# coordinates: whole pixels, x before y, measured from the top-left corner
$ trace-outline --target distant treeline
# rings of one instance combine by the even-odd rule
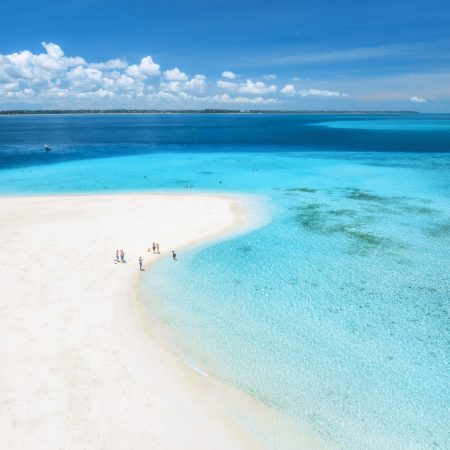
[[[225,109],[177,110],[127,109],[88,109],[46,110],[42,109],[40,110],[8,110],[0,111],[0,115],[21,115],[32,114],[36,115],[43,114],[199,114],[197,113],[208,114],[420,114],[415,111],[359,111],[337,110],[239,110]]]

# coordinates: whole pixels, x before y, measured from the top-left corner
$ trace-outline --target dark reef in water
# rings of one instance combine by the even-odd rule
[[[314,233],[331,236],[340,236],[349,239],[351,244],[350,251],[355,254],[367,254],[369,251],[376,250],[389,253],[404,247],[403,243],[396,241],[389,237],[378,234],[367,228],[373,221],[373,215],[368,215],[352,209],[342,209],[332,208],[328,205],[323,203],[307,203],[303,205],[291,209],[298,211],[294,218],[298,224],[307,230]]]
[[[239,251],[245,254],[249,253],[254,249],[250,246],[246,245],[243,245],[238,248]]]
[[[427,201],[421,198],[399,197],[390,197],[382,196],[358,189],[359,188],[346,188],[345,190],[351,192],[345,195],[345,198],[371,203],[382,204],[386,206],[378,212],[391,213],[398,213],[402,212],[410,214],[426,215],[439,214],[439,210],[427,206],[423,206],[423,203],[427,203]],[[417,201],[421,203],[421,205],[416,205]],[[393,207],[390,210],[389,207]]]
[[[389,199],[376,195],[370,194],[366,192],[358,191],[346,195],[347,198],[357,200],[365,201],[384,202]]]
[[[334,209],[327,212],[331,215],[338,216],[340,216],[352,217],[356,216],[356,211],[348,209]]]
[[[447,223],[443,223],[434,225],[429,229],[428,228],[427,234],[432,237],[439,238],[450,238],[450,222],[445,222]]]
[[[175,179],[174,182],[176,184],[187,184],[191,183],[191,180],[179,179]]]
[[[362,190],[358,188],[347,188],[344,190],[349,193],[345,195],[345,199],[346,198],[354,200],[369,202],[382,203],[396,203],[400,201],[405,200],[405,198],[399,197],[388,197],[375,194]]]
[[[429,222],[426,228],[421,230],[428,236],[440,239],[450,239],[450,222],[442,222],[442,211],[429,206],[425,206],[423,199],[410,197],[388,197],[373,193],[354,187],[344,188],[345,194],[339,198],[329,198],[329,202],[325,203],[317,201],[313,202],[316,196],[310,197],[310,202],[304,201],[298,206],[294,206],[288,209],[295,211],[295,221],[303,228],[311,232],[323,235],[344,237],[350,240],[350,253],[363,255],[373,251],[380,251],[387,254],[393,254],[406,247],[405,243],[401,241],[374,231],[374,225],[380,221],[383,215],[397,216],[400,226],[404,223],[409,223],[417,216],[421,216]],[[314,194],[315,190],[307,188],[285,189],[285,195],[292,195],[296,193],[303,192]],[[349,208],[347,199],[358,202],[358,206],[354,208]],[[345,207],[341,208],[335,207],[338,201],[346,201]]]
[[[317,189],[309,188],[305,187],[301,187],[299,188],[291,188],[285,189],[286,192],[290,192],[295,193],[295,192],[304,193],[313,193],[317,192]]]

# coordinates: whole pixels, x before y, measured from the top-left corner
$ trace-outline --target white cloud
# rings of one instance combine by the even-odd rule
[[[120,90],[125,89],[129,89],[135,84],[136,80],[128,75],[122,74],[120,76],[115,78],[116,79],[111,79]]]
[[[66,56],[58,44],[42,42],[45,53],[34,54],[27,50],[10,54],[0,54],[0,99],[18,99],[22,101],[39,102],[49,105],[67,99],[67,106],[72,106],[70,99],[86,99],[137,98],[142,96],[144,91],[152,88],[147,79],[160,74],[160,66],[154,62],[150,56],[143,57],[138,64],[129,65],[124,59],[111,59],[103,62],[89,63],[83,58],[78,56],[72,57]],[[200,77],[194,77],[188,88],[200,90],[205,81]]]
[[[202,92],[203,92],[206,86],[206,76],[201,74],[196,74],[193,78],[189,80],[184,84],[184,88],[187,89],[192,90],[196,90]]]
[[[185,81],[189,78],[188,77],[184,72],[182,72],[177,68],[173,68],[173,69],[165,71],[164,74],[164,78],[169,81]]]
[[[125,71],[126,74],[131,77],[136,78],[142,78],[142,76],[138,65],[137,64],[133,64],[133,65],[128,66]]]
[[[275,98],[251,97],[240,96],[236,97],[232,97],[227,93],[219,95],[197,96],[185,92],[171,93],[163,91],[161,91],[150,94],[147,98],[157,101],[167,101],[171,103],[171,105],[184,104],[187,102],[205,107],[210,107],[216,104],[219,105],[223,104],[230,105],[251,105],[274,104],[279,102],[279,100]]]
[[[251,98],[241,96],[239,97],[234,98],[234,102],[236,103],[249,104],[269,104],[278,103],[279,101],[278,99],[272,98],[255,97]]]
[[[196,74],[193,78],[189,79],[186,75],[186,79],[179,74],[185,75],[183,72],[177,73],[172,72],[168,77],[178,78],[186,81],[161,81],[160,86],[160,90],[166,92],[168,91],[176,93],[180,93],[186,90],[192,90],[196,91],[203,92],[206,86],[206,76],[201,74]]]
[[[71,83],[73,87],[78,88],[90,88],[102,84],[103,73],[100,70],[82,66],[80,65],[70,70],[67,74],[67,78]]]
[[[99,89],[95,91],[85,92],[78,93],[77,96],[79,98],[91,98],[96,97],[105,99],[106,98],[111,98],[115,96],[114,92],[103,89]]]
[[[273,80],[277,79],[277,75],[273,74],[266,74],[262,76],[262,79],[267,80]]]
[[[282,88],[280,92],[286,95],[292,95],[296,94],[296,91],[293,85],[291,84],[287,84]]]
[[[409,98],[409,101],[416,103],[425,103],[426,101],[426,99],[420,97],[414,96],[413,96]]]
[[[291,96],[294,95],[298,95],[302,97],[316,96],[325,97],[346,97],[349,95],[335,91],[315,89],[314,88],[308,89],[296,90],[292,84],[287,84],[280,91],[282,94]]]
[[[127,68],[128,64],[125,60],[119,59],[110,59],[105,62],[97,63],[93,63],[89,64],[89,67],[99,69],[122,69]]]
[[[155,63],[154,62],[151,56],[147,56],[143,58],[142,58],[140,63],[139,66],[141,73],[147,76],[155,76],[160,74],[160,65]]]
[[[139,65],[135,64],[128,66],[125,72],[128,75],[135,78],[145,79],[149,77],[154,76],[160,75],[160,65],[156,64],[153,60],[151,56],[146,56],[141,59]]]
[[[237,92],[251,94],[263,94],[275,92],[278,88],[274,85],[267,86],[264,82],[260,81],[254,82],[250,79],[247,79],[245,83],[242,83]]]
[[[222,72],[222,74],[223,79],[224,78],[231,79],[236,79],[237,76],[232,72],[230,71],[226,71]]]
[[[252,97],[252,98],[241,96],[235,97],[231,97],[229,94],[225,93],[226,94],[216,95],[209,97],[212,100],[219,103],[234,104],[264,104],[277,103],[279,99],[272,98]]]
[[[309,89],[307,90],[301,90],[300,93],[301,96],[317,96],[332,97],[336,97],[347,96],[347,94],[343,94],[336,91],[323,90],[315,89]]]
[[[262,95],[260,94],[272,93],[276,91],[277,87],[274,85],[267,85],[261,81],[254,82],[250,79],[248,79],[244,82],[240,83],[228,81],[220,80],[216,82],[217,87],[230,91],[236,91],[240,93]]]
[[[25,87],[48,84],[53,78],[65,72],[68,68],[87,63],[82,57],[65,57],[61,48],[57,44],[43,42],[42,45],[45,49],[47,53],[34,54],[27,50],[21,52],[4,55],[0,55],[0,83],[17,82]]]
[[[62,51],[61,47],[53,43],[50,43],[42,42],[42,46],[46,49],[47,53],[50,57],[55,59],[60,58],[64,56],[64,52]]]
[[[178,81],[174,81],[164,82],[162,81],[160,84],[160,89],[161,91],[165,91],[178,92],[182,90],[183,83],[182,85],[182,83]]]
[[[149,97],[150,98],[160,99],[167,100],[173,100],[177,98],[174,94],[168,92],[162,91],[158,91],[158,92],[150,94]]]
[[[238,89],[239,85],[238,83],[228,81],[218,80],[216,84],[219,87],[226,90],[235,91]]]
[[[28,50],[7,54],[0,54],[0,101],[8,105],[21,105],[31,104],[41,107],[101,107],[102,104],[109,105],[150,108],[155,104],[163,106],[165,101],[184,108],[190,102],[203,107],[209,107],[214,104],[256,105],[273,104],[281,101],[277,96],[279,88],[268,81],[277,78],[272,74],[265,74],[261,80],[243,79],[228,71],[223,72],[221,79],[208,83],[205,75],[198,73],[191,77],[177,67],[162,71],[160,65],[155,62],[151,56],[146,56],[132,64],[121,58],[90,62],[79,56],[67,56],[58,44],[44,42],[42,53],[34,53]],[[342,97],[347,95],[337,91],[312,88],[299,90],[294,84],[287,84],[282,88],[280,97],[292,95],[297,97]],[[421,101],[420,97],[411,97],[411,101]],[[340,86],[339,90],[345,90],[346,86]],[[418,89],[410,92],[422,92]]]
[[[63,89],[55,87],[54,87],[47,90],[47,95],[50,97],[64,98],[69,96],[72,93],[67,89]]]

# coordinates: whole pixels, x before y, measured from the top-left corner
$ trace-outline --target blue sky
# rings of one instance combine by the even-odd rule
[[[2,110],[20,107],[86,107],[199,108],[206,107],[280,109],[405,109],[442,112],[450,112],[450,2],[441,0],[380,1],[371,3],[361,1],[248,1],[194,0],[190,1],[96,0],[33,1],[27,0],[4,0],[0,5],[0,101]]]

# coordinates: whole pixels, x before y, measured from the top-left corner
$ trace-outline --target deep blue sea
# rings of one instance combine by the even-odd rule
[[[272,221],[252,232],[182,253],[177,264],[163,258],[147,276],[143,287],[161,301],[148,300],[148,309],[167,326],[186,353],[186,358],[206,372],[240,388],[276,409],[288,422],[306,426],[322,437],[328,448],[358,449],[450,449],[450,115],[185,115],[96,115],[0,116],[0,195],[157,190],[209,191],[255,194],[263,198]],[[43,152],[44,142],[52,146],[52,152]]]

